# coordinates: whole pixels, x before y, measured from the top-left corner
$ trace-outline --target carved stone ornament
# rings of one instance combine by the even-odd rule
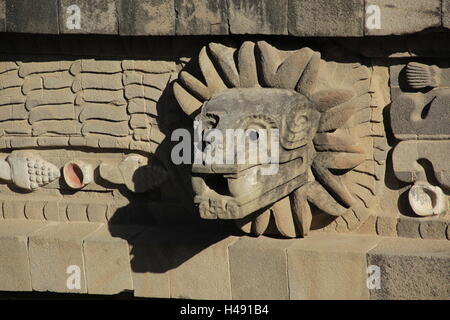
[[[416,215],[421,216],[439,215],[446,212],[448,207],[446,194],[450,193],[450,163],[449,159],[450,149],[450,110],[449,106],[450,98],[450,70],[443,61],[437,61],[442,66],[425,64],[413,61],[405,65],[391,66],[392,82],[392,93],[393,101],[390,112],[392,132],[399,141],[392,154],[393,168],[395,176],[402,181],[413,184],[409,192],[409,205]]]
[[[22,189],[31,191],[49,183],[60,177],[59,169],[54,165],[43,159],[39,155],[31,153],[27,153],[13,152],[4,159],[0,160],[0,178],[7,181],[11,181],[16,186]]]
[[[315,212],[324,213],[345,221],[345,225],[351,230],[359,226],[368,216],[374,196],[373,189],[373,144],[370,124],[369,69],[358,63],[339,63],[322,59],[320,53],[305,47],[294,51],[282,51],[264,41],[255,42],[246,41],[237,49],[213,42],[202,49],[197,60],[201,74],[195,75],[183,70],[174,86],[174,94],[183,111],[207,129],[213,128],[223,132],[229,129],[279,129],[279,150],[278,171],[273,175],[260,175],[263,164],[194,164],[192,168],[192,182],[201,217],[208,219],[235,219],[243,231],[261,235],[268,229],[270,220],[274,222],[279,232],[286,237],[306,236],[310,229]],[[219,146],[207,146],[207,148],[225,148],[228,140]]]

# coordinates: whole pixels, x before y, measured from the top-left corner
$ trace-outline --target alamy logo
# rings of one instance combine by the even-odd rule
[[[279,129],[267,129],[254,128],[245,130],[241,129],[228,129],[224,130],[212,129],[203,130],[201,122],[194,120],[194,127],[193,140],[190,132],[186,129],[181,128],[174,130],[171,136],[171,140],[179,143],[172,148],[171,155],[172,162],[177,165],[181,164],[212,165],[236,165],[245,164],[264,165],[259,168],[261,175],[273,175],[278,172],[279,164]]]
[[[81,11],[78,5],[69,5],[71,6],[67,7],[66,14],[67,14],[66,27],[70,30],[77,30],[81,29]]]
[[[367,269],[368,276],[367,281],[367,288],[371,290],[376,289],[381,289],[381,270],[379,266],[375,265],[369,265]]]
[[[79,266],[75,265],[71,265],[67,267],[66,272],[69,276],[66,281],[66,285],[69,290],[80,290],[81,288],[81,270]]]
[[[381,11],[379,6],[377,5],[368,5],[366,9],[366,25],[367,29],[372,30],[377,29],[381,29]]]

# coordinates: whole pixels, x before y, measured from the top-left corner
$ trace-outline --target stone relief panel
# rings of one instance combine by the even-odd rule
[[[354,230],[367,220],[375,205],[377,163],[374,159],[374,138],[380,135],[380,115],[372,111],[371,70],[358,62],[338,62],[307,47],[294,50],[280,50],[265,41],[255,42],[248,41],[235,47],[212,43],[202,49],[198,58],[193,63],[197,72],[182,71],[173,87],[175,96],[183,111],[206,128],[214,128],[220,130],[257,127],[279,129],[280,152],[278,173],[272,176],[256,176],[257,182],[250,186],[245,178],[259,166],[251,168],[235,165],[192,165],[192,183],[195,193],[195,199],[202,217],[208,219],[234,219],[243,231],[260,235],[270,229],[271,222],[282,235],[291,237],[307,235],[314,221],[324,214],[333,217],[319,228],[331,223],[342,230]],[[224,149],[227,145],[214,145],[207,147]]]
[[[166,169],[153,155],[165,136],[159,128],[157,106],[160,97],[174,73],[176,66],[174,62],[140,60],[82,59],[60,57],[56,58],[25,58],[15,61],[0,61],[0,179],[0,199],[4,217],[69,221],[108,221],[119,208],[129,205],[130,199],[144,210],[152,199],[158,199],[156,189],[168,179]],[[134,193],[147,193],[147,199],[134,198]]]
[[[447,157],[449,153],[448,100],[449,68],[442,59],[412,61],[411,57],[397,60],[367,59],[360,61],[357,55],[348,53],[346,46],[334,46],[330,43],[302,46],[295,43],[256,41],[214,43],[201,40],[185,51],[175,52],[157,57],[132,59],[129,51],[101,58],[90,52],[73,56],[63,53],[34,58],[29,55],[5,55],[0,64],[0,217],[64,221],[83,221],[155,224],[183,224],[188,223],[223,226],[235,224],[247,234],[280,234],[286,237],[306,236],[312,230],[366,233],[393,236],[431,237],[431,228],[439,228],[440,238],[448,224],[443,214],[448,211],[449,171]],[[173,164],[171,153],[175,144],[170,137],[177,128],[187,128],[192,131],[194,123],[220,131],[246,129],[278,129],[274,137],[279,145],[278,171],[272,175],[260,174],[266,164]],[[419,216],[437,215],[440,223],[403,219],[399,195],[406,189],[409,197],[408,210]],[[207,142],[201,149],[214,151],[228,147],[225,141],[221,144]],[[398,180],[397,185],[389,186],[390,180]]]
[[[408,196],[410,207],[417,216],[428,216],[445,214],[448,210],[450,183],[450,164],[449,160],[450,150],[450,110],[448,106],[450,99],[450,75],[448,65],[444,60],[437,61],[407,61],[401,64],[391,66],[390,70],[393,101],[390,114],[393,134],[399,141],[393,152],[393,171],[398,179],[411,185]]]

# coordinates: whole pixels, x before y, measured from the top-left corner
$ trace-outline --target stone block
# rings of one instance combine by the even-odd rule
[[[389,217],[379,216],[377,219],[376,226],[377,234],[381,236],[390,237],[396,237],[397,235],[397,218],[395,217]]]
[[[426,221],[422,221],[419,227],[419,231],[422,238],[425,239],[439,239],[443,240],[446,239],[446,233],[447,225],[448,225],[446,221],[434,219],[430,219]]]
[[[450,28],[450,0],[442,0],[442,23],[444,28]]]
[[[367,268],[366,253],[378,244],[381,238],[374,236],[344,235],[336,235],[316,234],[297,241],[287,249],[290,299],[369,299],[369,291],[367,284]]]
[[[159,236],[152,227],[142,233],[143,234],[132,240],[130,244],[131,250],[131,260],[132,280],[134,292],[134,296],[139,297],[164,298],[170,298],[170,291],[169,272],[166,272],[169,264],[167,258],[159,247],[152,239],[158,239]]]
[[[0,0],[0,32],[5,32],[6,30],[6,0]]]
[[[47,227],[52,224],[38,221],[17,221],[11,220],[0,222],[0,290],[7,291],[32,291],[30,272],[30,266],[28,256],[28,237],[37,231]]]
[[[418,218],[401,217],[398,221],[397,228],[397,232],[399,237],[416,238],[420,238],[419,227],[421,220]]]
[[[287,35],[287,20],[288,0],[280,0],[276,1],[266,0],[230,0],[228,3],[228,12],[230,33],[235,34],[270,34]]]
[[[9,201],[5,201],[3,204],[3,214],[5,219],[25,219],[25,202],[21,201],[13,200]]]
[[[119,35],[175,35],[175,9],[174,0],[118,0],[119,26]]]
[[[194,1],[196,0],[175,0],[175,9],[177,13],[176,26],[176,35],[217,35],[228,34],[228,18],[227,5],[226,1],[218,0]]]
[[[204,241],[197,241],[180,244],[173,253],[173,256],[176,260],[178,256],[182,256],[187,252],[198,252],[183,263],[177,268],[170,272],[170,289],[172,298],[177,298],[227,300],[232,298],[231,289],[228,247],[238,239],[234,237],[228,237],[206,247]]]
[[[288,16],[288,28],[289,34],[296,36],[336,36],[340,37],[351,36],[363,36],[364,10],[364,0],[336,0],[332,1],[326,0],[310,0],[294,1],[289,1]]]
[[[233,299],[257,300],[284,300],[289,299],[288,269],[287,254],[286,249],[296,240],[277,239],[264,237],[254,238],[246,238],[241,239],[229,247],[229,254],[232,296]]]
[[[354,232],[358,234],[376,235],[377,233],[377,217],[373,215],[370,215]]]
[[[443,240],[397,239],[387,238],[381,241],[377,247],[368,252],[367,260],[369,265],[377,265],[380,269],[380,289],[375,289],[370,291],[371,299],[448,299],[450,296],[450,241]]]
[[[441,140],[429,141],[419,141],[401,141],[394,150],[393,155],[393,169],[396,176],[399,179],[406,182],[413,182],[423,174],[423,169],[417,166],[417,160],[426,159],[432,164],[432,169],[437,180],[444,186],[450,187],[450,164],[447,160],[447,156],[450,151],[450,141]]]
[[[450,112],[447,106],[450,99],[450,93],[445,90],[430,93],[432,94],[424,95],[419,93],[411,94],[403,94],[398,97],[394,97],[393,103],[390,112],[391,116],[392,130],[396,138],[401,140],[410,139],[446,139],[450,138],[450,124],[446,121],[450,116]],[[426,74],[417,74],[412,77],[426,77]]]
[[[68,222],[54,225],[37,232],[29,238],[29,253],[31,269],[32,289],[38,291],[44,291],[74,293],[87,293],[85,266],[82,243],[85,238],[100,228],[101,224],[91,223],[76,223]]]
[[[98,0],[94,1],[88,0],[59,0],[59,27],[60,33],[102,34],[118,34],[118,22],[116,5],[116,1],[106,0]]]
[[[143,230],[145,227],[124,225],[105,225],[84,240],[83,249],[85,263],[87,286],[87,292],[90,294],[116,294],[122,291],[133,289],[130,264],[130,250],[128,244],[128,240]]]
[[[55,34],[59,34],[58,21],[58,0],[42,0],[38,1],[34,0],[23,0],[19,1],[13,0],[6,0],[6,32],[28,33]]]
[[[375,5],[379,7],[380,21],[379,28],[368,28],[367,22],[365,25],[365,35],[397,35],[415,33],[428,28],[437,27],[441,26],[441,0],[417,0],[413,1],[403,0],[370,0],[366,2],[366,9],[370,6]],[[372,15],[377,14],[369,8],[366,14],[366,21],[372,19]]]
[[[160,227],[156,228],[149,228],[132,241],[132,265],[134,292],[135,296],[162,298],[215,299],[231,299],[231,289],[228,259],[228,246],[235,241],[234,237],[223,236],[199,229],[175,228],[170,229]]]

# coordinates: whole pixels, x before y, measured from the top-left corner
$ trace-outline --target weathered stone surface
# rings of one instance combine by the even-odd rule
[[[230,270],[229,264],[228,247],[238,239],[234,237],[228,237],[206,248],[179,266],[177,269],[170,273],[170,289],[172,298],[181,298],[188,297],[194,299],[232,299],[232,294],[229,270]],[[198,244],[188,242],[179,246],[175,252],[176,254],[180,254],[190,250],[199,250],[202,246]]]
[[[441,0],[422,0],[412,1],[378,0],[366,1],[366,8],[371,5],[375,5],[379,7],[380,11],[380,17],[381,21],[379,29],[374,28],[370,29],[365,24],[365,35],[395,35],[413,33],[421,31],[428,28],[436,27],[440,27],[441,23]],[[366,14],[366,15],[366,21],[371,16]]]
[[[30,259],[32,284],[33,290],[40,291],[83,293],[87,293],[85,266],[82,243],[85,238],[100,228],[101,224],[91,223],[61,223],[49,227],[34,234],[29,238],[29,252]],[[75,281],[73,288],[69,288],[68,284],[72,284],[70,276],[79,274],[79,290]],[[76,271],[70,269],[71,266],[75,266]]]
[[[450,245],[449,241],[404,239],[383,239],[377,247],[368,252],[368,265],[374,265],[380,267],[381,283],[381,289],[375,289],[370,291],[371,299],[447,299],[450,295]]]
[[[416,238],[420,238],[419,227],[421,221],[422,220],[417,218],[401,217],[398,221],[397,228],[397,232],[399,237]]]
[[[107,204],[103,204],[93,203],[94,204],[89,204],[87,208],[87,216],[89,221],[92,222],[107,222],[107,216],[106,218],[107,210]]]
[[[19,1],[11,0],[6,0],[6,31],[9,32],[34,33],[55,34],[59,34],[58,21],[58,13],[57,0],[40,0],[42,1],[28,0]]]
[[[290,299],[302,300],[309,299],[369,299],[369,292],[366,282],[367,276],[367,268],[366,253],[373,248],[380,242],[381,238],[375,236],[337,235],[316,234],[304,239],[298,240],[287,248],[287,253]]]
[[[28,62],[24,62],[19,64],[19,68],[18,75],[23,78],[27,77],[27,76],[39,73],[50,73],[54,72],[67,71],[71,66],[73,62],[72,61],[58,60],[56,61],[50,61]],[[39,78],[34,78],[37,79]]]
[[[227,18],[228,14],[227,9],[227,2],[220,0],[208,0],[204,1],[186,0],[175,0],[175,9],[177,13],[176,26],[176,35],[213,35],[228,34],[228,22]]]
[[[85,204],[73,203],[69,204],[68,204],[66,213],[69,220],[70,221],[80,221],[78,222],[84,221],[88,221],[87,216],[87,208]]]
[[[391,108],[391,120],[393,133],[397,139],[448,139],[450,136],[450,123],[445,120],[450,118],[450,112],[447,106],[450,96],[449,90],[442,90],[435,93],[425,95],[421,93],[404,94],[394,98]]]
[[[94,2],[87,0],[59,0],[59,29],[61,33],[78,33],[101,34],[118,34],[118,21],[116,13],[116,2],[108,0],[98,0]],[[79,23],[77,19],[77,12],[79,12]],[[78,8],[72,7],[77,6]]]
[[[381,236],[392,237],[396,237],[397,235],[397,218],[395,217],[389,217],[381,216],[377,218],[376,226],[377,234]]]
[[[419,231],[422,238],[425,239],[437,239],[442,240],[446,239],[446,233],[447,225],[446,221],[434,219],[431,219],[426,221],[422,221],[419,227]]]
[[[370,215],[365,222],[361,224],[361,226],[354,232],[359,234],[376,235],[377,233],[377,217],[373,215]]]
[[[129,70],[147,73],[153,73],[158,74],[172,72],[176,71],[177,67],[175,61],[162,61],[164,60],[159,61],[155,60],[152,61],[148,60],[122,60],[122,66],[123,70]]]
[[[30,272],[30,266],[28,256],[28,237],[37,231],[51,225],[45,222],[17,221],[2,221],[0,224],[0,290],[9,291],[32,291]]]
[[[118,4],[119,22],[119,31],[120,35],[175,35],[175,9],[174,0],[120,0]]]
[[[289,34],[296,36],[336,36],[340,37],[347,36],[363,36],[364,10],[364,0],[336,0],[332,1],[324,0],[305,0],[303,1],[289,1],[288,16],[288,28]]]
[[[2,32],[6,31],[6,0],[0,0],[0,32]]]
[[[448,154],[450,154],[450,141],[442,140],[435,140],[431,141],[421,140],[411,140],[409,141],[402,141],[395,147],[392,158],[393,164],[393,169],[396,176],[399,180],[407,182],[412,182],[426,179],[424,168],[417,165],[417,160],[426,159],[432,164],[431,170],[433,171],[436,178],[439,183],[450,188],[450,163],[448,160]]]
[[[144,227],[136,226],[104,225],[98,230],[86,238],[83,243],[83,250],[85,262],[87,289],[88,294],[116,294],[124,290],[133,290],[130,265],[130,250],[128,244],[129,240],[144,229]]]
[[[78,60],[69,66],[70,68],[70,73],[75,76],[81,72],[92,73],[102,73],[110,74],[117,73],[122,71],[121,63],[123,62],[119,61],[104,60],[86,59],[81,59],[83,60]]]
[[[3,214],[5,219],[25,219],[25,212],[24,214],[25,206],[25,202],[21,201],[17,201],[12,200],[14,201],[5,201],[3,204]]]
[[[144,231],[142,235],[133,240],[130,244],[131,250],[131,258],[132,281],[135,296],[140,297],[170,298],[170,287],[169,276],[167,272],[164,272],[167,267],[168,263],[167,259],[158,246],[153,242],[153,229],[149,228],[148,231]]]
[[[230,33],[235,34],[287,34],[287,18],[286,14],[288,9],[288,1],[286,0],[273,1],[267,0],[230,0],[228,3],[228,12]]]
[[[232,299],[239,299],[261,300],[274,299],[289,299],[288,268],[287,254],[286,249],[292,244],[294,240],[282,240],[263,237],[257,238],[246,238],[241,239],[229,247],[230,271],[231,277]]]
[[[166,298],[213,299],[231,299],[230,269],[228,259],[228,246],[236,240],[235,238],[205,232],[199,229],[195,232],[186,228],[159,228],[150,228],[136,238],[132,240],[132,264],[134,292],[135,296]]]
[[[75,93],[83,89],[98,89],[115,90],[119,90],[123,88],[122,81],[122,75],[118,73],[114,74],[102,74],[82,73],[77,76],[73,83],[72,88]]]

